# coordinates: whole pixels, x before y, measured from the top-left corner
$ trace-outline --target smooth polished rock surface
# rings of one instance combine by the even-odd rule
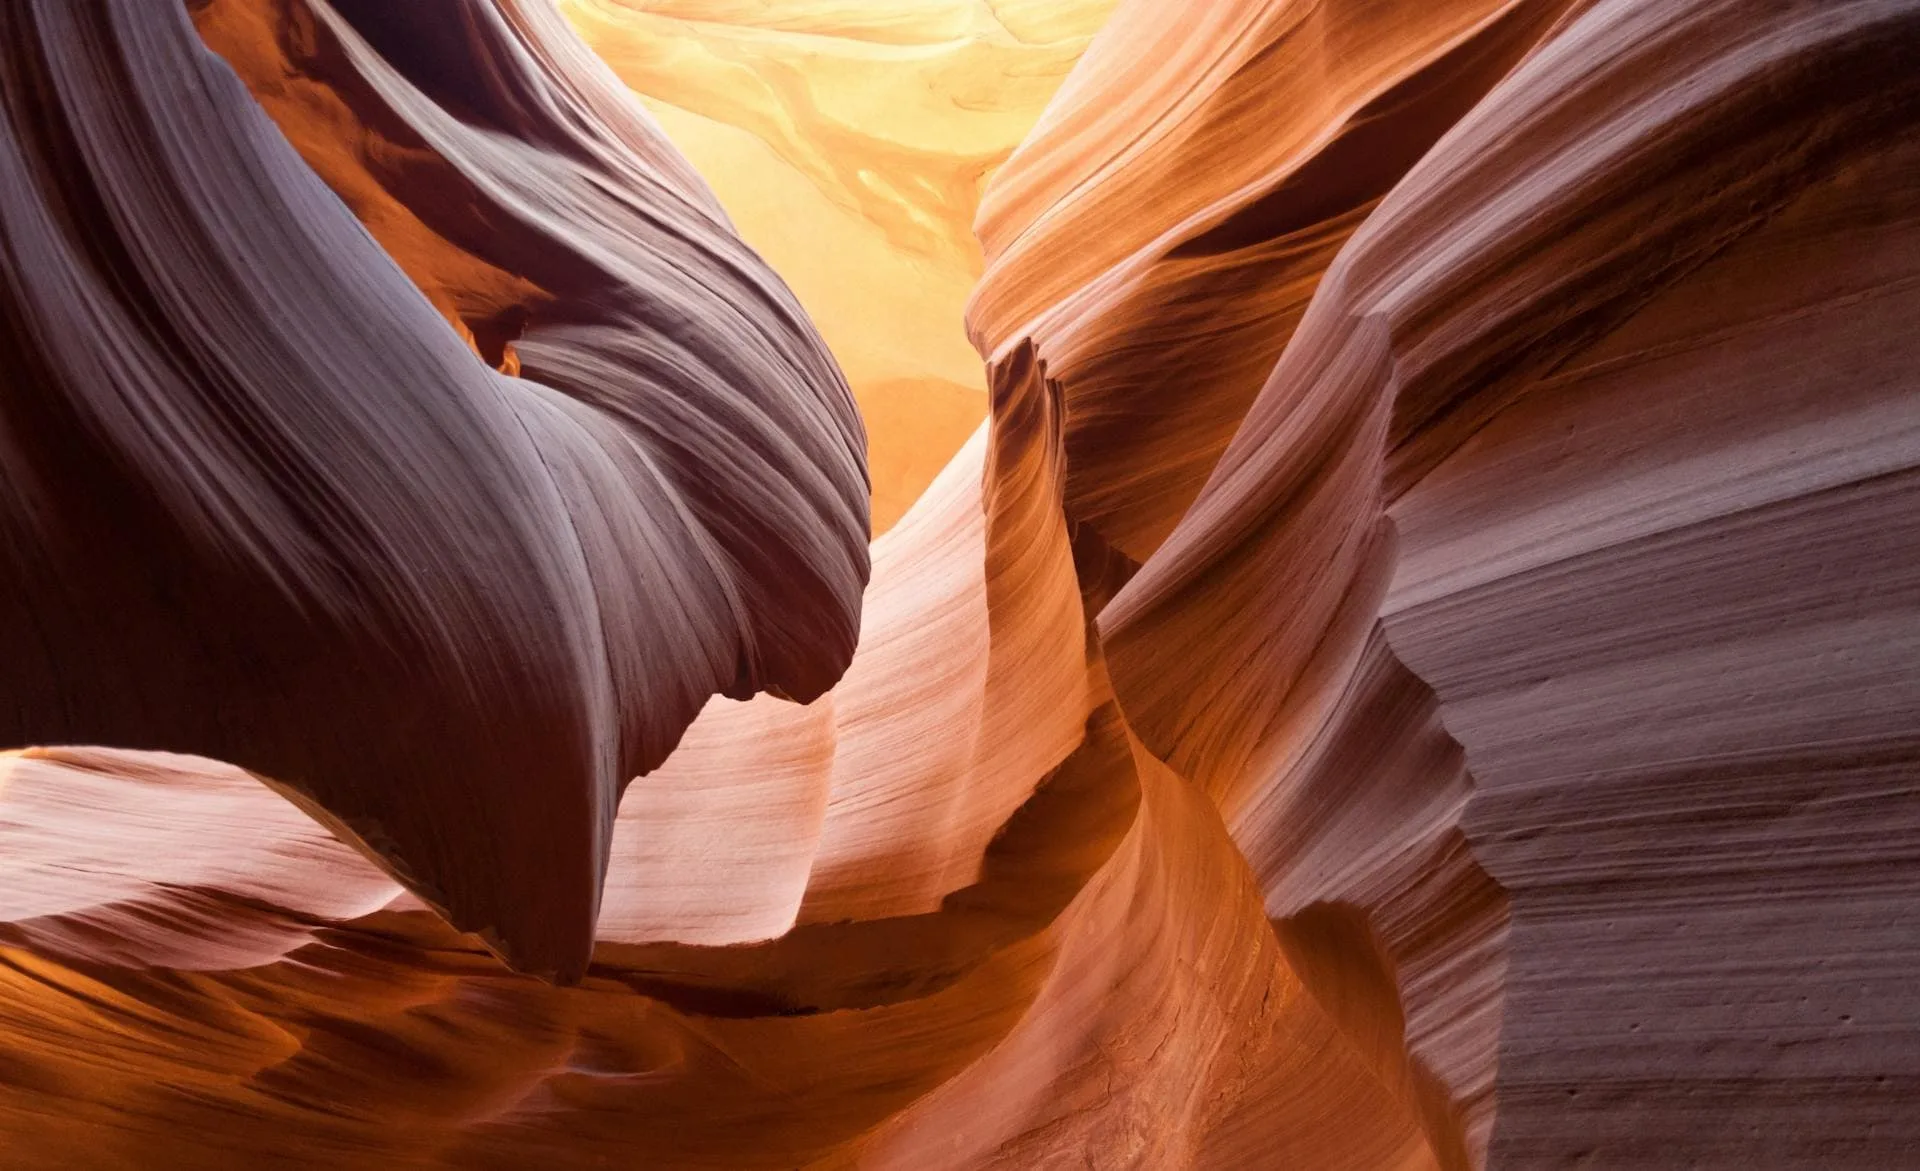
[[[4,14],[6,322],[4,568],[0,573],[0,650],[9,665],[1,742],[91,744],[207,754],[267,776],[521,966],[578,976],[590,950],[617,799],[626,780],[659,764],[711,694],[777,690],[806,701],[826,691],[851,657],[868,560],[861,427],[844,382],[789,294],[731,233],[692,174],[549,9],[452,4],[421,28],[379,4],[303,10],[213,2],[194,13],[293,132],[285,136],[174,4],[12,4]]]
[[[1920,4],[1913,0],[1369,0],[869,5],[711,0],[24,2],[0,11],[0,235],[9,382],[0,386],[11,749],[0,771],[0,1140],[20,1167],[1377,1168],[1683,1167],[1884,1169],[1920,1163],[1920,665]],[[924,488],[869,547],[860,418],[884,419],[888,370],[981,386],[985,420],[886,422]],[[961,224],[975,215],[985,266],[949,336],[936,323],[972,279]],[[837,263],[862,269],[844,300],[824,293]]]

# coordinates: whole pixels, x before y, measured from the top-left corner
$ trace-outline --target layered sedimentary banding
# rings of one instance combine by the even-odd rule
[[[1897,865],[1842,878],[1856,845],[1786,820],[1732,813],[1776,785],[1844,807],[1893,799],[1876,783],[1913,733],[1883,706],[1910,683],[1883,665],[1913,617],[1880,509],[1914,455],[1914,366],[1877,339],[1906,294],[1911,163],[1900,144],[1920,112],[1900,61],[1916,41],[1912,6],[1867,4],[1792,14],[1749,5],[1596,5],[1569,15],[1411,170],[1344,248],[1204,492],[1100,623],[1120,704],[1149,747],[1218,793],[1292,939],[1309,892],[1370,911],[1349,951],[1383,945],[1405,1015],[1407,1056],[1453,1099],[1467,1160],[1528,1165],[1564,1157],[1877,1161],[1913,1139],[1900,1114],[1913,1072],[1896,993],[1864,977],[1908,945],[1828,926],[1858,960],[1832,978],[1813,948],[1786,968],[1751,916],[1757,890],[1783,883],[1783,924],[1832,899],[1876,903],[1907,884]],[[1352,702],[1374,705],[1382,656],[1404,662],[1438,699],[1361,733],[1377,744],[1436,718],[1463,749],[1471,799],[1443,742],[1382,762],[1341,750]],[[1821,592],[1840,555],[1806,540],[1837,509],[1854,516],[1859,593]],[[1863,1003],[1789,1067],[1770,1056],[1816,1030],[1806,1005],[1844,989]],[[1695,881],[1651,859],[1695,855],[1706,840],[1742,846]],[[1399,801],[1356,823],[1379,782],[1411,764]],[[1372,592],[1381,627],[1352,614],[1355,594]],[[1753,1094],[1733,1125],[1724,1113],[1737,1084]],[[1873,1039],[1846,1037],[1854,1020],[1879,1018]],[[1319,819],[1332,840],[1302,835],[1300,817]],[[1501,955],[1490,914],[1512,917]],[[1487,878],[1511,901],[1494,912]],[[1786,352],[1827,356],[1783,366]]]
[[[832,362],[780,284],[730,233],[690,173],[548,9],[449,4],[433,36],[410,41],[393,11],[204,5],[197,15],[376,231],[391,229],[412,283],[320,181],[173,5],[45,3],[10,7],[6,20],[8,360],[4,654],[11,667],[5,743],[88,743],[194,752],[236,762],[289,788],[453,916],[527,967],[577,973],[589,951],[616,800],[627,779],[660,763],[710,694],[777,690],[804,700],[826,691],[852,654],[867,563],[860,424]],[[521,378],[495,373],[436,316],[416,282],[503,362],[510,346]],[[513,341],[488,340],[512,316]]]
[[[1920,285],[1919,5],[1903,0],[1784,7],[1756,0],[1205,4],[1170,25],[1164,5],[1125,0],[979,203],[987,267],[969,309],[989,418],[863,559],[857,426],[823,346],[644,115],[546,7],[524,0],[427,6],[211,0],[193,14],[281,131],[251,113],[175,12],[37,2],[7,17],[8,148],[35,165],[4,191],[11,297],[66,332],[12,326],[33,393],[7,394],[11,524],[83,569],[60,621],[121,605],[72,647],[130,638],[132,670],[101,683],[85,658],[22,657],[64,703],[103,689],[64,737],[212,753],[304,790],[350,827],[359,801],[396,802],[443,853],[375,840],[383,869],[233,764],[111,749],[35,749],[0,778],[0,1130],[45,1166],[136,1166],[163,1141],[182,1164],[769,1167],[1455,1168],[1608,1165],[1895,1166],[1914,1149],[1920,1054],[1911,1008],[1916,672],[1920,373],[1906,335]],[[670,76],[687,109],[749,128],[795,168],[848,185],[845,120],[798,121],[792,35],[836,40],[832,74],[999,43],[977,9],[758,12],[753,36],[728,5],[565,4],[626,80]],[[88,179],[167,121],[104,122],[114,61],[148,82],[213,87],[270,194],[213,223],[328,243],[299,270],[381,322],[326,311],[311,331],[360,344],[309,354],[262,324],[287,269],[193,269],[203,301],[162,297],[215,197]],[[282,494],[216,514],[177,468],[143,530],[115,512],[185,403],[267,403],[303,414],[277,432],[243,411],[186,453],[222,452]],[[90,404],[125,335],[153,387],[87,493],[54,476],[105,442],[47,404]],[[967,169],[903,143],[930,182],[852,198],[868,224],[952,241]],[[522,968],[566,970],[590,866],[528,876],[559,842],[601,842],[606,871],[591,959],[574,988],[515,972],[459,927],[492,924]],[[213,674],[259,630],[306,634],[299,727]],[[142,328],[81,335],[47,274],[139,273],[93,299]],[[200,682],[192,736],[147,737],[120,704]],[[334,763],[346,727],[366,764],[336,793],[265,758]],[[994,25],[1028,46],[1072,40],[1034,5],[995,5]],[[272,511],[365,490],[347,533]],[[546,756],[537,816],[503,822],[520,764]],[[157,611],[219,606],[235,625],[141,633]],[[70,113],[65,139],[33,129],[20,94]],[[338,443],[335,400],[390,425]],[[26,266],[47,238],[78,260]]]

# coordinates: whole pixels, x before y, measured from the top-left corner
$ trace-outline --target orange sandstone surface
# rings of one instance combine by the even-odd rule
[[[560,0],[558,8],[583,39],[639,98],[711,188],[739,234],[791,287],[847,376],[867,427],[876,534],[891,528],[980,424],[988,408],[982,365],[963,328],[964,304],[982,272],[982,254],[972,224],[987,179],[1020,144],[1116,0],[869,0],[856,4],[788,0],[750,4],[713,0]]]
[[[1920,377],[1920,0],[998,0],[416,0],[13,0],[0,14],[0,659],[0,1166],[28,1168],[425,1167],[1383,1169],[1909,1166],[1920,1151]]]

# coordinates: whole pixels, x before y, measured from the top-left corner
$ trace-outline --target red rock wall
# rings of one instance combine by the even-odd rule
[[[636,104],[542,2],[219,0],[173,7],[34,0],[0,11],[7,388],[2,394],[13,744],[102,743],[14,756],[0,788],[0,1136],[20,1167],[426,1166],[1376,1168],[1596,1166],[1900,1167],[1920,1152],[1920,1044],[1908,993],[1920,841],[1920,540],[1906,486],[1920,462],[1920,360],[1906,335],[1920,296],[1920,4],[1743,0],[1225,0],[1184,11],[1125,1],[980,202],[987,265],[966,324],[986,359],[989,420],[868,554],[852,400],[808,323]]]

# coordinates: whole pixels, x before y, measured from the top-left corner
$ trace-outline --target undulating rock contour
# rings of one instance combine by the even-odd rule
[[[1272,0],[734,5],[720,0],[21,0],[0,11],[0,344],[7,738],[0,776],[0,1149],[21,1168],[427,1167],[1471,1169],[1557,1167],[1897,1168],[1920,1152],[1920,544],[1920,0]],[[862,411],[878,436],[872,541]]]

